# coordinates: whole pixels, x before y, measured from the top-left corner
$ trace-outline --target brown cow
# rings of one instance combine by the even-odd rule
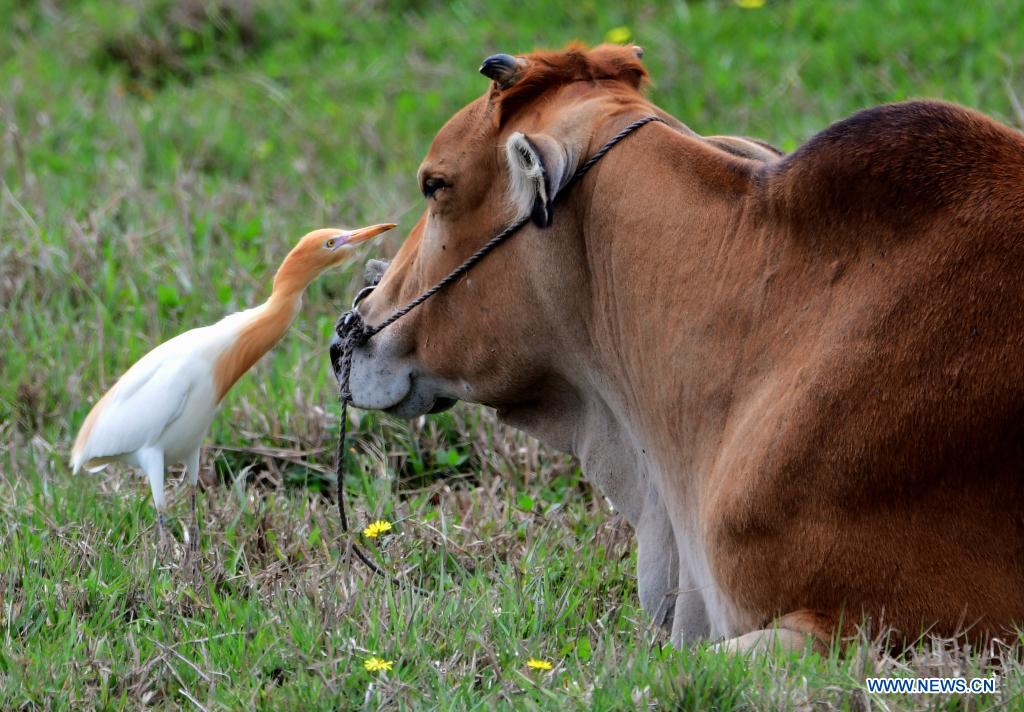
[[[867,616],[912,638],[920,633],[1000,635],[1024,619],[1024,138],[979,113],[943,103],[913,102],[867,109],[826,129],[786,158],[742,138],[702,138],[644,99],[645,74],[636,48],[602,47],[489,59],[482,70],[497,81],[441,128],[418,174],[429,205],[372,295],[359,306],[366,323],[375,324],[440,278],[518,215],[536,219],[454,285],[355,351],[351,384],[355,405],[411,416],[437,410],[457,399],[493,406],[503,419],[580,458],[585,471],[637,530],[640,602],[676,641],[729,637],[728,648],[829,641]],[[653,112],[668,122],[646,125],[619,145],[556,205],[553,199],[577,166],[628,122]]]

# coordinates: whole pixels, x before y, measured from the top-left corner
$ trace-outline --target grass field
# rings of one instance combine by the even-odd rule
[[[275,267],[296,238],[313,227],[397,220],[407,230],[421,209],[414,170],[443,120],[487,87],[475,69],[488,54],[626,38],[644,45],[656,101],[701,133],[747,133],[790,150],[825,125],[865,105],[923,95],[966,103],[1018,127],[1024,119],[1024,4],[881,0],[869,3],[772,2],[751,9],[731,2],[574,2],[561,9],[546,1],[357,3],[308,0],[292,3],[155,1],[58,3],[0,0],[0,708],[404,709],[820,709],[1024,709],[1017,647],[997,659],[928,642],[906,658],[885,657],[868,640],[846,655],[733,659],[699,647],[678,652],[646,624],[636,596],[635,553],[628,527],[582,478],[575,462],[497,424],[489,412],[468,406],[407,424],[360,411],[352,416],[358,444],[346,481],[359,527],[379,517],[395,522],[393,534],[367,544],[377,558],[431,592],[426,596],[373,579],[346,558],[333,501],[332,448],[340,422],[325,349],[333,321],[361,282],[358,263],[315,284],[291,333],[230,395],[207,440],[201,584],[194,587],[178,573],[177,559],[153,566],[154,515],[146,484],[119,469],[73,479],[66,464],[71,440],[91,404],[135,358],[168,337],[264,299]],[[862,684],[868,674],[953,674],[1001,674],[1001,693],[987,698],[868,696]],[[169,486],[176,539],[188,514],[188,498]],[[362,256],[391,254],[403,237],[395,230]],[[394,662],[389,673],[363,669],[370,655]],[[546,673],[524,665],[531,656],[554,664]]]

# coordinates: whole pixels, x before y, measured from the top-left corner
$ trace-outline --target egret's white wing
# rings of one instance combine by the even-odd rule
[[[72,459],[74,469],[89,465],[89,460],[101,460],[133,452],[156,441],[171,422],[181,414],[190,397],[199,389],[211,390],[210,375],[211,371],[210,348],[222,335],[207,327],[184,333],[155,348],[134,364],[96,405],[83,426],[83,431],[88,429],[83,442],[77,443]]]
[[[133,369],[114,386],[110,394],[98,404],[99,410],[81,450],[75,453],[75,465],[87,464],[90,460],[117,456],[133,452],[157,440],[166,427],[180,414],[195,385],[187,375],[189,370],[181,360],[151,362],[148,368]]]

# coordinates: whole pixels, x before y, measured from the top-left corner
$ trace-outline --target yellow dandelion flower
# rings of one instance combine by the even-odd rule
[[[531,658],[526,661],[527,667],[536,670],[549,671],[553,668],[553,664],[546,660]]]
[[[384,520],[377,520],[368,525],[362,532],[365,537],[370,538],[376,538],[382,534],[391,531],[393,525],[389,522]]]
[[[622,44],[630,40],[632,34],[628,26],[620,26],[610,29],[605,36],[605,41],[614,44]]]
[[[741,8],[746,9],[755,9],[763,7],[766,3],[766,0],[735,0],[735,4]]]
[[[369,672],[379,672],[383,671],[390,672],[393,668],[393,661],[387,660],[374,656],[364,660],[364,669]]]

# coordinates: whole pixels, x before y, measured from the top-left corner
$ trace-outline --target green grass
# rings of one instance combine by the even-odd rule
[[[970,104],[1016,126],[1024,119],[1014,104],[1024,93],[1024,4],[1013,2],[967,4],[887,0],[870,3],[773,2],[749,11],[728,3],[575,2],[560,8],[542,0],[443,3],[254,2],[252,11],[196,11],[194,1],[40,3],[0,0],[0,545],[0,708],[83,707],[556,709],[713,708],[957,709],[957,698],[868,697],[861,682],[869,674],[1000,673],[1001,695],[971,704],[1023,708],[1017,650],[992,669],[986,657],[939,647],[892,659],[867,641],[846,656],[776,656],[745,662],[700,647],[676,651],[646,623],[637,603],[632,535],[568,459],[496,424],[489,413],[466,406],[407,425],[367,413],[352,417],[360,441],[346,480],[360,526],[379,515],[397,522],[394,534],[369,547],[380,560],[432,592],[426,598],[371,578],[342,554],[330,470],[338,407],[324,349],[333,321],[361,281],[356,265],[317,282],[289,337],[233,390],[211,432],[205,462],[216,472],[204,497],[203,584],[192,588],[171,561],[152,566],[153,514],[146,485],[121,470],[72,479],[66,464],[70,441],[91,404],[133,360],[163,339],[264,299],[274,268],[297,237],[313,227],[397,220],[408,230],[421,209],[414,170],[441,123],[487,86],[475,69],[487,54],[602,40],[608,30],[625,25],[646,51],[656,101],[701,133],[747,133],[791,149],[816,131],[862,106],[920,95]],[[391,674],[368,674],[362,664],[371,653],[396,662]],[[531,655],[553,661],[555,671],[537,674],[523,665]],[[402,238],[396,232],[364,254],[392,253]],[[172,511],[185,518],[188,499],[176,488]]]

